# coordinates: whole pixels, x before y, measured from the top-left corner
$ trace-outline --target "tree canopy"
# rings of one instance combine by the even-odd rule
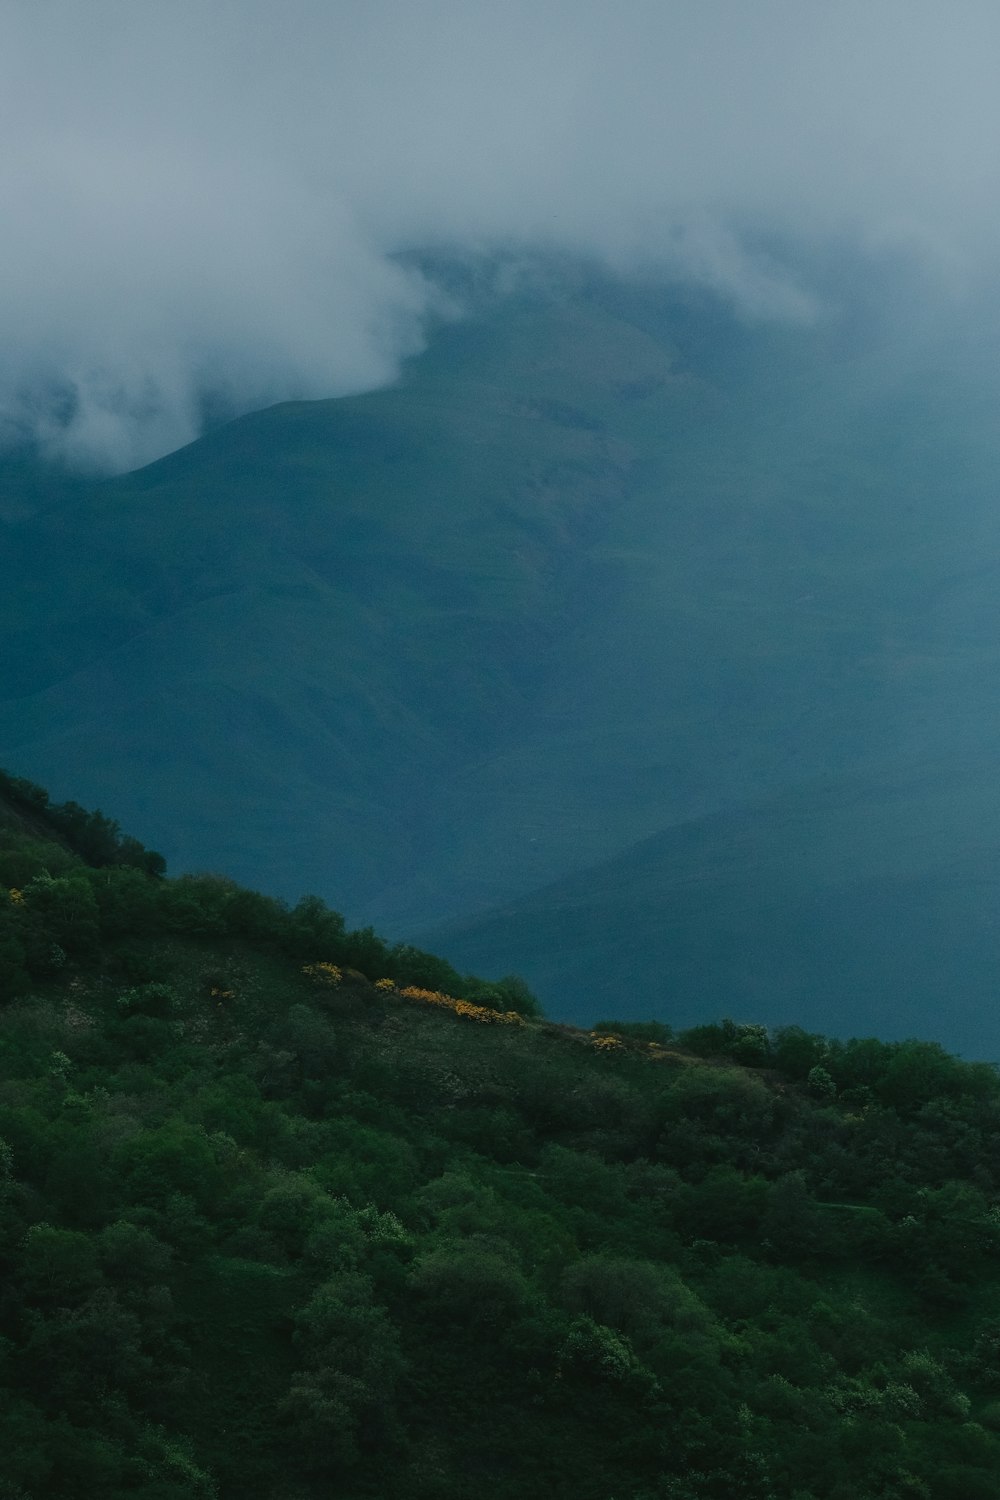
[[[215,876],[166,878],[111,825],[9,792],[0,835],[0,1496],[227,1500],[250,1494],[297,1500],[336,1494],[392,1500],[559,1497],[569,1500],[842,1500],[996,1496],[1000,1457],[1000,1076],[923,1041],[844,1040],[724,1021],[676,1035],[661,1023],[611,1020],[588,1032],[547,1022],[520,981],[471,979],[436,957],[356,931],[314,897],[290,907]]]

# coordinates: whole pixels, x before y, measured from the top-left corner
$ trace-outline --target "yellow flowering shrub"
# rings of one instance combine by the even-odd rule
[[[447,1009],[459,1016],[485,1024],[525,1025],[524,1018],[515,1011],[500,1012],[439,992],[427,990],[416,986],[408,986],[398,991],[403,997]]]
[[[326,962],[319,962],[303,966],[301,972],[315,983],[327,987],[336,987],[342,982],[343,972],[339,966]]]
[[[22,890],[15,888],[10,888],[8,893],[10,902],[15,905],[21,905],[25,904],[25,897]]]
[[[393,992],[396,988],[395,982],[389,978],[381,978],[375,981],[374,988],[379,991],[386,993]]]
[[[598,1051],[607,1052],[623,1049],[624,1044],[620,1038],[614,1035],[591,1033],[590,1040],[592,1046]]]

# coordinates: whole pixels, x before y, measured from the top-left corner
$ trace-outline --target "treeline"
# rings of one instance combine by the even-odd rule
[[[940,1044],[919,1040],[886,1042],[873,1038],[842,1040],[808,1032],[794,1024],[773,1029],[757,1024],[738,1024],[729,1019],[677,1031],[660,1022],[600,1021],[594,1031],[630,1040],[677,1048],[703,1058],[729,1061],[802,1085],[816,1101],[833,1102],[857,1110],[876,1104],[889,1106],[907,1116],[933,1099],[1000,1099],[1000,1073],[993,1064],[964,1061],[948,1053]]]
[[[88,811],[74,801],[53,804],[46,790],[30,781],[0,770],[0,809],[5,802],[9,809],[29,820],[30,824],[53,835],[88,864],[95,867],[121,865],[140,869],[151,875],[164,875],[167,864],[162,855],[146,848],[137,840],[122,833],[118,823],[98,811]]]
[[[538,1014],[537,1001],[517,975],[489,982],[460,973],[445,960],[405,943],[388,944],[369,927],[349,931],[342,916],[317,897],[307,896],[294,905],[242,888],[224,876],[190,875],[166,882],[164,859],[121,833],[117,823],[98,812],[90,813],[73,802],[53,805],[42,788],[0,772],[0,798],[28,817],[28,827],[53,834],[59,843],[14,828],[0,829],[0,892],[6,887],[10,898],[0,901],[0,995],[11,997],[73,963],[94,964],[104,945],[181,933],[209,940],[245,940],[299,961],[322,959],[362,972],[368,978],[388,977],[396,983],[447,991],[493,1009]],[[127,963],[127,951],[116,956],[116,964]]]

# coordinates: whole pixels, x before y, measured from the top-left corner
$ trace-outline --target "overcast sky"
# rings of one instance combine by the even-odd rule
[[[758,230],[891,250],[923,259],[945,287],[993,285],[1000,250],[1000,4],[990,0],[390,0],[0,0],[0,180],[4,210],[0,255],[0,416],[33,429],[75,462],[127,467],[196,436],[200,393],[222,389],[241,408],[292,395],[327,396],[386,382],[419,341],[430,290],[390,258],[395,251],[428,244],[553,246],[600,256],[620,268],[688,275],[722,288],[749,316],[808,317],[815,301],[807,276],[760,261],[750,247]],[[56,389],[74,401],[52,414]]]

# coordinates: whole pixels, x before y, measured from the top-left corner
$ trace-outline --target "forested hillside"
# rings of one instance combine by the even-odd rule
[[[924,1042],[830,1041],[795,1027],[707,1024],[676,1035],[663,1022],[607,1022],[588,1032],[546,1022],[521,982],[469,980],[441,959],[355,931],[315,898],[288,907],[217,876],[165,877],[161,860],[103,818],[9,776],[0,781],[0,1381],[0,1492],[6,1500],[141,1500],[466,1499],[661,1500],[973,1500],[1000,1495],[1000,1075]],[[614,1014],[642,1015],[647,997],[622,991]]]

